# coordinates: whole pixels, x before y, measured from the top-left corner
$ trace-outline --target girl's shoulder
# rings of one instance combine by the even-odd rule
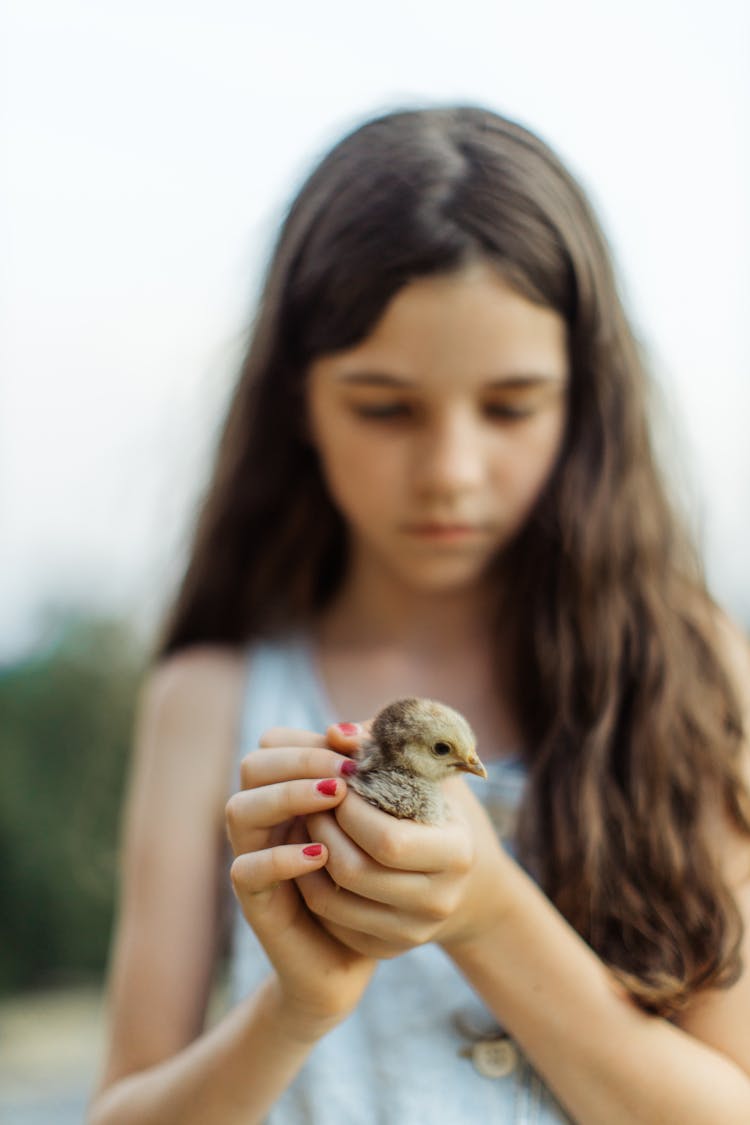
[[[750,639],[746,631],[721,608],[706,600],[697,607],[695,618],[713,649],[726,676],[736,704],[741,725],[741,737],[733,771],[739,805],[750,815]],[[746,924],[750,930],[750,836],[739,824],[724,802],[718,804],[708,803],[705,808],[704,832],[711,851],[722,872],[727,886],[741,904]]]
[[[206,643],[191,645],[169,655],[153,665],[144,683],[143,694],[147,698],[167,705],[194,699],[198,706],[209,705],[221,696],[226,697],[236,691],[241,680],[246,661],[245,649],[231,646]]]
[[[746,723],[750,721],[750,637],[741,627],[724,612],[717,610],[713,618],[720,650],[728,674],[741,706]]]
[[[709,599],[696,600],[691,605],[692,617],[712,647],[724,671],[740,712],[743,730],[743,761],[746,768],[745,779],[750,787],[750,739],[750,633],[736,622],[725,610]]]
[[[222,810],[236,751],[248,657],[244,649],[217,645],[201,644],[188,647],[170,655],[153,666],[144,681],[139,698],[137,743],[159,742],[158,756],[163,767],[173,770],[175,778],[190,773],[195,781],[200,774],[201,783],[216,793],[217,804]]]
[[[711,616],[711,621],[717,653],[720,659],[739,708],[743,729],[743,755],[745,767],[749,766],[750,750],[750,635],[723,610],[715,608]],[[745,772],[745,779],[750,786],[750,773]]]
[[[750,806],[750,640],[746,632],[723,612],[717,612],[714,620],[720,653],[740,710],[743,730],[739,766],[740,777],[746,791],[746,802]],[[723,847],[725,869],[730,885],[741,885],[750,886],[750,842],[746,836],[724,825],[724,830],[717,835]]]

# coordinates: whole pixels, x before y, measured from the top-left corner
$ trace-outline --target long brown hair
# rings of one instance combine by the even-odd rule
[[[238,645],[262,633],[308,622],[336,592],[346,567],[346,528],[328,495],[305,429],[304,377],[312,358],[351,346],[369,334],[391,297],[412,278],[452,271],[477,255],[493,263],[522,295],[559,312],[567,323],[571,375],[565,439],[558,464],[528,523],[497,566],[512,577],[512,596],[497,611],[513,619],[522,681],[514,685],[527,740],[530,775],[520,826],[521,852],[551,899],[647,1009],[670,1015],[698,988],[728,984],[739,972],[740,917],[705,835],[707,817],[718,809],[743,831],[750,832],[739,774],[740,713],[712,635],[713,612],[698,563],[668,498],[653,455],[647,420],[647,379],[618,295],[607,245],[583,192],[546,144],[524,128],[482,108],[454,107],[390,113],[366,123],[341,141],[312,172],[288,212],[272,257],[246,357],[221,437],[215,470],[199,516],[189,564],[155,652],[157,660],[199,641]]]

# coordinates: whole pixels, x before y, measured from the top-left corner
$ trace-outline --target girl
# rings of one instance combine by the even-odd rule
[[[750,904],[750,812],[747,780],[750,661],[742,636],[713,605],[659,478],[648,435],[645,377],[616,289],[606,246],[583,193],[546,145],[523,128],[486,110],[462,107],[394,113],[369,122],[339,143],[305,183],[282,228],[185,575],[142,695],[126,829],[123,899],[111,975],[111,1041],[92,1123],[391,1123],[565,1121],[594,1125],[750,1122],[750,974],[742,971]],[[405,694],[436,697],[466,713],[491,778],[448,783],[449,820],[439,827],[394,819],[346,790],[363,719]],[[223,845],[227,829],[233,852],[232,1009],[206,1032],[204,1018],[228,889]]]

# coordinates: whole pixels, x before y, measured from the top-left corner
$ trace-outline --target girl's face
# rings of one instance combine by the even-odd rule
[[[377,565],[416,591],[446,592],[477,583],[491,558],[520,530],[549,476],[560,448],[565,421],[568,368],[565,321],[555,312],[524,299],[486,263],[477,263],[451,274],[415,279],[396,294],[370,335],[353,348],[319,357],[310,365],[308,387],[309,426],[331,496],[350,528],[353,566]]]

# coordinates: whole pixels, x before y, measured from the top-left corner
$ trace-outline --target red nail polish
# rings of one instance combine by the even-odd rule
[[[349,722],[341,722],[336,725],[341,733],[347,736],[354,736],[359,732],[359,728],[357,724]]]
[[[318,857],[322,852],[322,844],[317,843],[305,846],[302,850],[303,854],[310,857]]]
[[[337,781],[334,779],[326,779],[319,781],[316,785],[316,789],[322,794],[326,796],[335,796],[337,789]]]
[[[341,763],[340,771],[343,776],[350,776],[356,773],[358,769],[357,763],[351,759],[346,759]]]

